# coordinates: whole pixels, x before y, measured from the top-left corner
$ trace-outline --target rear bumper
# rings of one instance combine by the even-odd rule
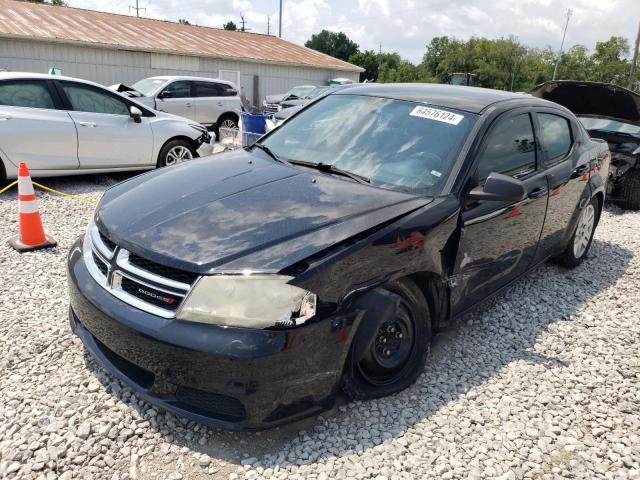
[[[117,299],[97,284],[88,273],[80,254],[80,242],[76,242],[69,256],[70,324],[90,353],[109,371],[125,383],[143,399],[162,408],[206,424],[229,429],[253,429],[266,428],[315,414],[332,406],[350,343],[360,318],[354,314],[330,317],[293,330],[277,331],[220,327],[157,317],[137,309]]]

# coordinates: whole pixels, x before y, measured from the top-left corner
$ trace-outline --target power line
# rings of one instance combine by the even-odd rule
[[[136,11],[136,17],[140,17],[140,10],[143,10],[146,14],[146,8],[143,8],[139,7],[139,0],[136,0],[136,5],[134,6],[129,6],[129,10],[130,12],[132,8],[133,9]]]

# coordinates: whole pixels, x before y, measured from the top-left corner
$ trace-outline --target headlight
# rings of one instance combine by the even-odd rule
[[[290,327],[302,324],[315,315],[316,309],[316,295],[303,289],[287,284],[291,277],[275,275],[215,275],[202,277],[184,302],[177,314],[178,319],[211,324],[249,328]]]
[[[189,126],[203,133],[207,133],[207,129],[203,126],[198,124],[189,124]]]

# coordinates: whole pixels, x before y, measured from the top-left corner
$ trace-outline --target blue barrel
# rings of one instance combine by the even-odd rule
[[[253,133],[262,134],[266,133],[266,116],[262,114],[255,114],[244,112],[241,115],[242,121],[243,131]]]

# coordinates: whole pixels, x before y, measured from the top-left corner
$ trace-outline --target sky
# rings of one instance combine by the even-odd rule
[[[369,49],[396,52],[413,62],[419,63],[432,37],[444,35],[465,39],[474,36],[496,38],[514,35],[525,45],[542,48],[549,46],[557,50],[560,45],[568,7],[572,10],[565,46],[581,44],[592,50],[596,42],[617,35],[628,37],[630,44],[634,42],[640,20],[640,0],[283,0],[283,38],[302,45],[312,34],[324,29],[344,32],[364,50]],[[246,22],[246,28],[255,33],[267,33],[268,17],[272,34],[277,33],[279,0],[139,0],[141,16],[176,21],[183,18],[195,24],[219,28],[230,19],[239,26],[242,14]],[[136,14],[130,5],[135,5],[135,0],[66,0],[69,6],[126,14]]]

